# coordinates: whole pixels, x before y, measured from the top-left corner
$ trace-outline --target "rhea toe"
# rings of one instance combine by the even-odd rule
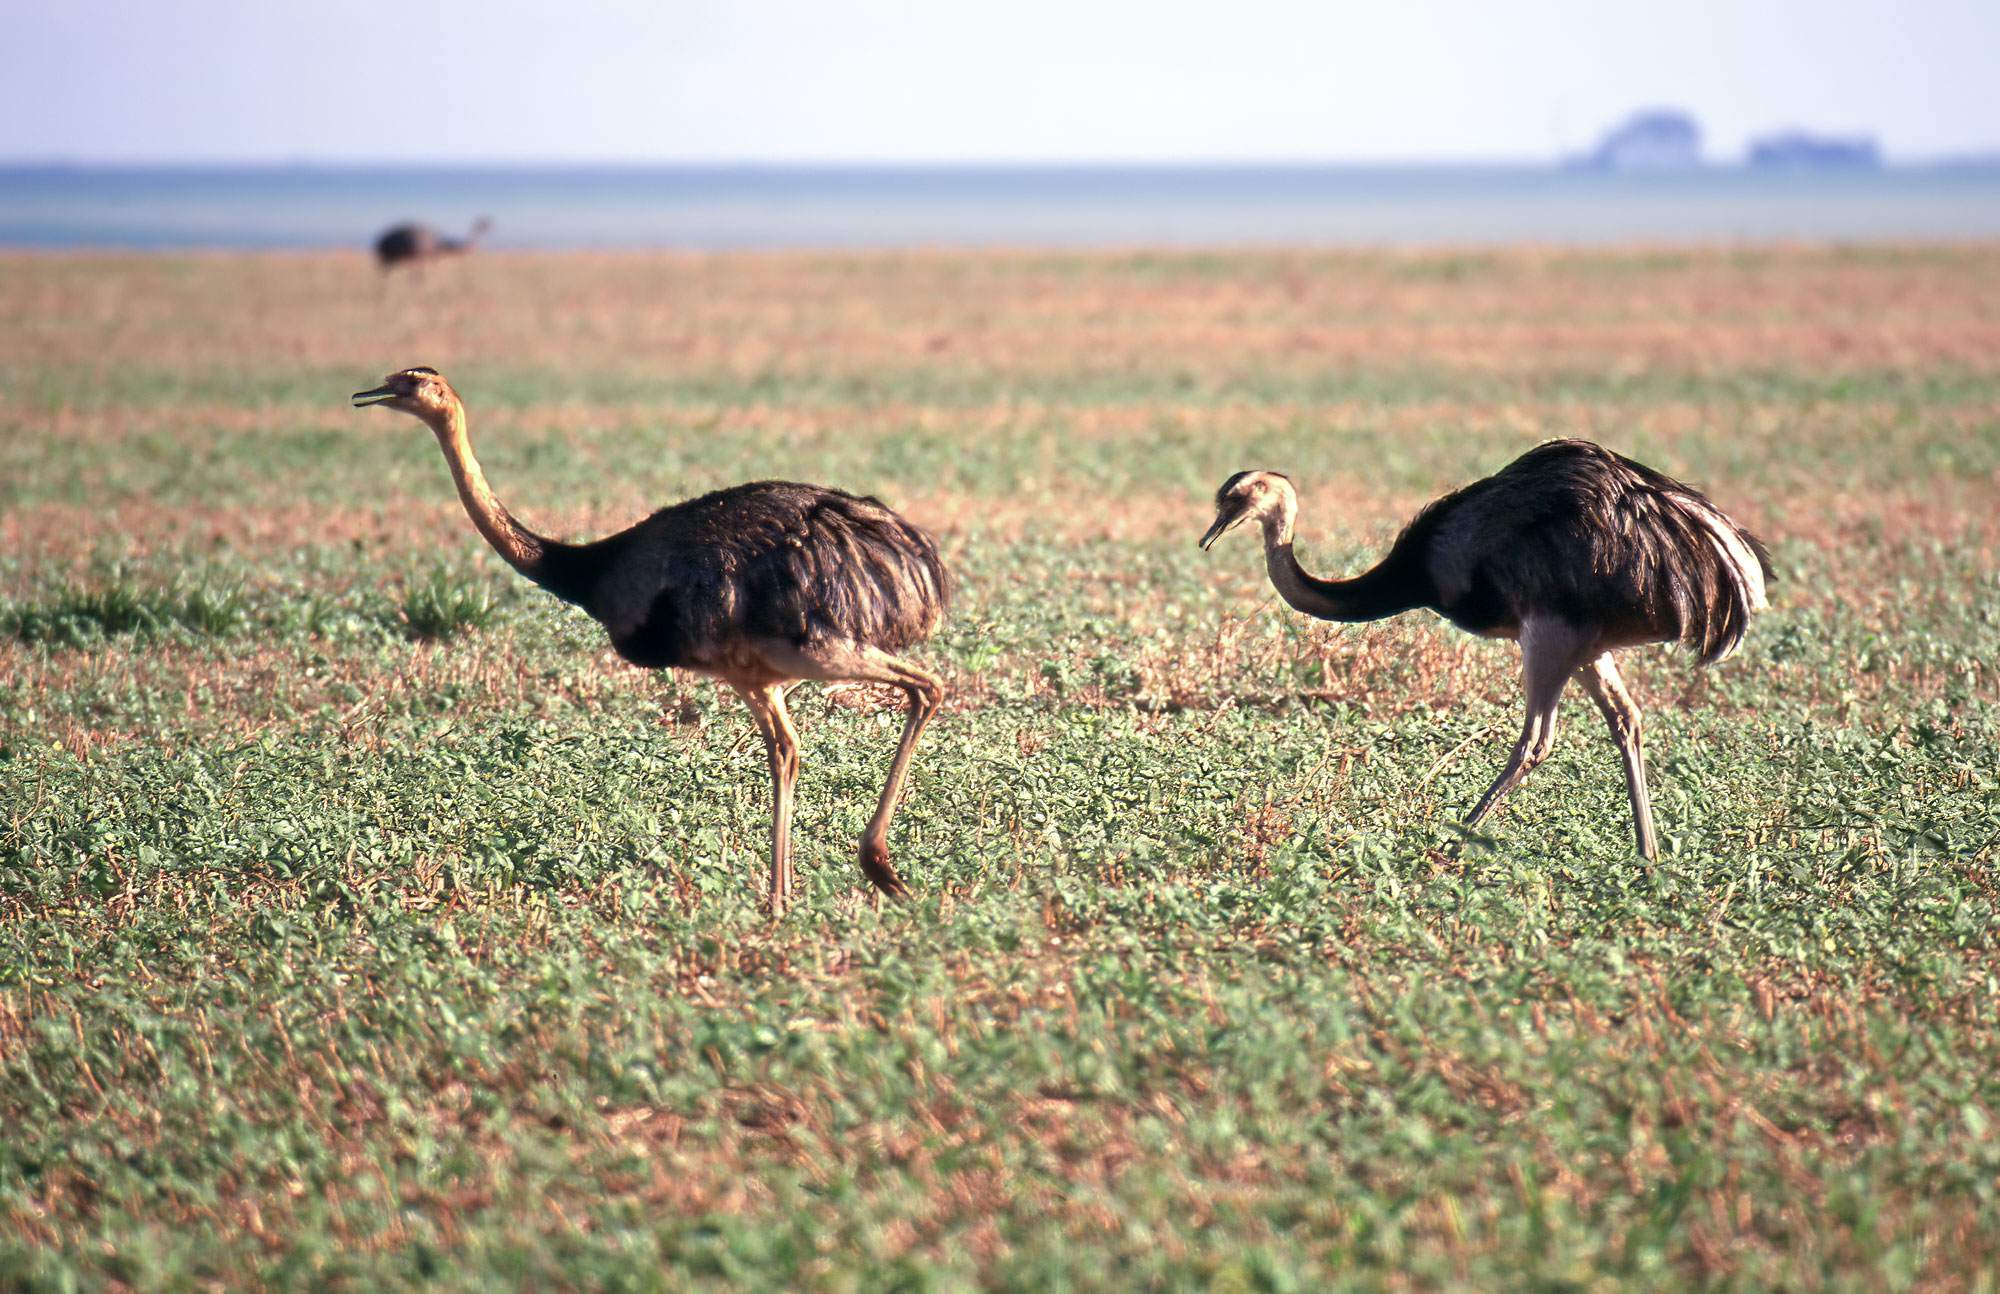
[[[388,375],[382,386],[352,396],[355,406],[384,405],[413,415],[433,430],[466,510],[481,535],[517,572],[601,622],[620,657],[645,668],[674,667],[708,675],[730,685],[748,706],[766,748],[773,790],[769,904],[775,915],[786,911],[792,884],[790,823],[801,754],[784,696],[789,685],[802,680],[867,682],[899,689],[907,699],[906,720],[877,806],[859,841],[857,862],[880,892],[900,896],[906,888],[891,860],[886,840],[922,731],[944,702],[942,680],[897,654],[931,636],[946,610],[950,578],[931,538],[877,500],[805,483],[762,481],[739,485],[666,507],[628,529],[593,543],[570,544],[537,534],[497,501],[472,451],[461,399],[434,369],[414,366]]]
[[[1199,543],[1206,550],[1227,530],[1253,520],[1261,528],[1271,584],[1292,607],[1324,620],[1370,621],[1424,607],[1469,633],[1519,642],[1526,707],[1523,729],[1504,768],[1465,820],[1474,828],[1550,753],[1559,699],[1574,676],[1599,707],[1622,754],[1638,851],[1649,861],[1658,853],[1642,757],[1640,712],[1612,661],[1618,648],[1678,641],[1705,667],[1725,660],[1740,644],[1752,615],[1766,608],[1766,584],[1773,576],[1765,546],[1697,490],[1588,441],[1570,439],[1544,443],[1488,477],[1435,500],[1412,518],[1379,564],[1350,580],[1322,580],[1303,571],[1292,551],[1298,498],[1288,477],[1269,471],[1238,472],[1216,493],[1216,519]]]

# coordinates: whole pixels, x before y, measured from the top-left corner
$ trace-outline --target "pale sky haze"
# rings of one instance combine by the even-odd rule
[[[1752,136],[1790,127],[1874,135],[1896,160],[2000,152],[2000,1],[1690,0],[1680,3],[1410,0],[1363,3],[1023,0],[993,5],[914,0],[696,0],[660,4],[599,0],[545,6],[509,0],[274,2],[270,0],[0,0],[0,35],[12,52],[0,89],[0,162],[1036,162],[1099,161],[1537,162],[1580,151],[1635,108],[1675,105],[1697,115],[1712,159],[1736,159]]]

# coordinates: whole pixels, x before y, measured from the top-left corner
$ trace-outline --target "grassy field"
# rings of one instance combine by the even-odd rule
[[[1949,248],[1433,255],[480,256],[383,290],[359,255],[0,258],[0,1288],[896,1288],[1735,1287],[1992,1289],[2000,1278],[2000,574],[2000,246]],[[951,683],[891,841],[916,896],[876,912],[851,860],[900,721],[889,699],[854,689],[801,692],[800,907],[777,924],[760,915],[768,808],[763,756],[742,706],[707,683],[623,667],[588,620],[525,585],[478,542],[423,428],[344,397],[413,362],[454,380],[501,498],[544,530],[590,535],[717,484],[775,475],[876,493],[937,533],[962,585],[948,628],[919,655]],[[1557,751],[1479,838],[1456,830],[1520,723],[1516,654],[1422,617],[1330,627],[1274,605],[1251,540],[1195,551],[1219,480],[1248,465],[1289,471],[1302,488],[1301,556],[1324,573],[1363,564],[1418,504],[1554,435],[1586,435],[1696,483],[1769,540],[1781,578],[1742,655],[1708,674],[1659,649],[1622,666],[1645,710],[1662,860],[1635,859],[1617,756],[1588,702],[1569,697]]]

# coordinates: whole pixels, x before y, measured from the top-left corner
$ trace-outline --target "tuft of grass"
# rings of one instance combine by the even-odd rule
[[[492,587],[483,581],[438,569],[406,582],[395,604],[396,617],[411,639],[439,643],[488,626],[496,614],[496,599]]]
[[[80,646],[122,634],[147,632],[159,629],[163,623],[152,600],[125,586],[105,588],[59,590],[45,600],[12,606],[0,620],[0,627],[22,642]]]
[[[40,599],[13,603],[0,610],[0,634],[26,643],[85,648],[127,635],[146,640],[168,635],[177,630],[199,638],[220,638],[238,631],[247,623],[246,604],[240,591],[200,585],[148,588],[127,583],[116,583],[92,587],[58,587]]]

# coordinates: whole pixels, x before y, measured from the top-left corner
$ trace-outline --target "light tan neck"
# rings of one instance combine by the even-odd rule
[[[1297,506],[1296,494],[1286,484],[1275,502],[1266,506],[1258,518],[1263,531],[1268,575],[1276,591],[1295,609],[1321,619],[1345,622],[1371,621],[1428,603],[1428,582],[1423,579],[1413,579],[1407,563],[1398,563],[1393,556],[1353,579],[1321,579],[1304,571],[1295,557],[1293,540]]]
[[[1294,552],[1295,524],[1298,504],[1295,494],[1287,484],[1281,491],[1277,500],[1262,511],[1258,518],[1263,534],[1268,574],[1274,588],[1293,608],[1321,618],[1336,618],[1336,609],[1299,565]]]
[[[463,405],[454,400],[445,411],[423,414],[423,420],[432,428],[452,473],[463,506],[482,537],[516,570],[533,577],[541,566],[546,549],[543,539],[517,521],[494,495],[471,448]]]

